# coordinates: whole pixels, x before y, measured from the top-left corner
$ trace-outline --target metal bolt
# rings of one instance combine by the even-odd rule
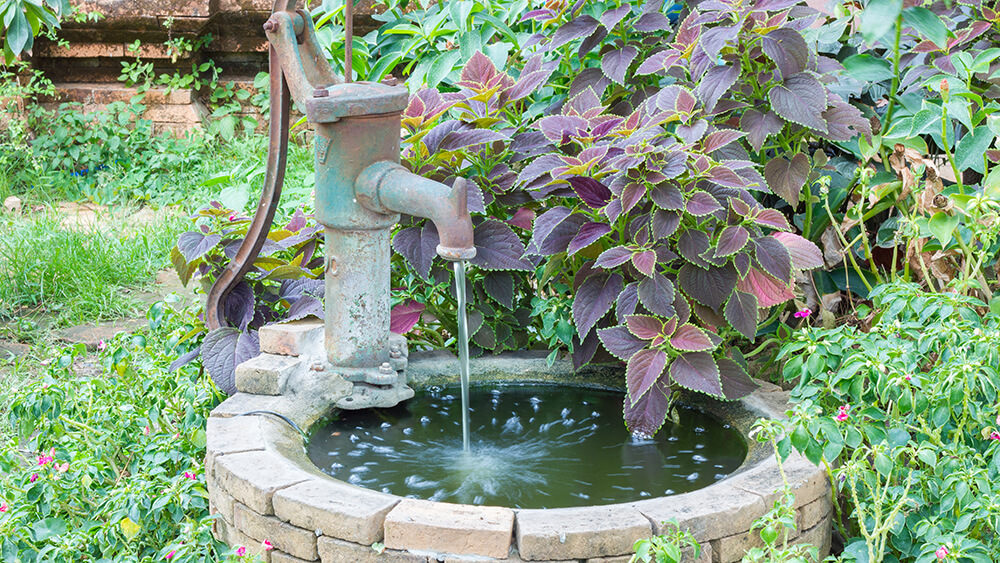
[[[265,31],[273,32],[277,30],[279,26],[278,22],[271,19],[269,19],[264,23],[263,27]]]
[[[321,363],[314,363],[311,367],[310,369],[314,371],[322,371],[323,369],[323,364]]]
[[[388,362],[385,362],[380,365],[379,370],[381,374],[389,375],[395,373],[395,371]]]
[[[329,96],[329,90],[324,87],[322,88],[316,88],[313,93],[313,98],[324,98]]]

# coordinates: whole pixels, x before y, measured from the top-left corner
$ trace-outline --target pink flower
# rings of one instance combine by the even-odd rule
[[[807,308],[798,311],[794,313],[794,317],[797,318],[808,318],[811,314],[811,310]]]
[[[940,560],[942,560],[946,558],[949,553],[949,552],[945,546],[940,546],[935,552],[935,556]]]
[[[236,554],[237,556],[241,557],[245,556],[246,552],[246,547],[242,546],[241,546],[237,549]]]
[[[839,422],[843,422],[849,419],[849,415],[848,411],[850,407],[846,404],[842,405],[838,408],[838,413],[835,418]]]
[[[104,351],[107,347],[107,346],[106,342],[102,339],[100,339],[97,344],[97,350],[100,351]]]
[[[67,472],[70,466],[69,462],[64,462],[62,465],[56,464],[56,467],[59,472],[59,473],[63,473]]]
[[[234,211],[229,217],[229,221],[235,221],[237,217],[236,213]]]
[[[7,503],[0,503],[0,513],[5,513],[9,511],[9,507],[8,507]]]
[[[169,552],[165,557],[166,560],[169,560],[173,558],[176,552],[176,550],[173,550]]]
[[[33,473],[29,479],[30,482],[33,483],[38,480],[38,475],[34,473]]]
[[[1000,440],[1000,432],[996,431],[992,431],[989,437],[989,439],[994,440]]]
[[[147,436],[150,434],[150,428],[147,424],[147,426],[145,426],[143,430],[143,434]]]
[[[196,474],[192,472],[187,471],[182,475],[186,478],[192,480],[196,480],[197,478]]]
[[[274,549],[274,547],[269,540],[264,540],[262,544],[262,547],[264,551],[270,551]]]
[[[54,461],[55,450],[52,447],[48,455],[44,455],[38,456],[37,461],[38,466],[44,466]]]
[[[909,381],[912,380],[912,376],[909,374],[907,374],[904,376],[905,380]]]

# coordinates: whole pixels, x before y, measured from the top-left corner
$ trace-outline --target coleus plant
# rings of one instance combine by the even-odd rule
[[[671,84],[637,105],[637,109],[624,117],[609,112],[591,87],[564,104],[560,114],[540,119],[537,128],[558,149],[539,157],[521,170],[517,181],[535,193],[561,196],[569,188],[575,193],[536,218],[528,254],[551,257],[581,255],[596,256],[575,273],[573,313],[579,340],[574,359],[579,366],[590,362],[600,347],[627,363],[625,417],[628,427],[638,435],[653,435],[663,423],[675,388],[682,387],[725,399],[738,399],[756,388],[743,366],[732,358],[728,344],[741,336],[752,340],[764,310],[793,298],[794,272],[822,266],[822,254],[813,243],[793,233],[783,213],[760,205],[748,190],[767,191],[767,185],[749,160],[730,158],[733,145],[747,134],[711,124],[705,117],[707,109],[691,89]]]
[[[323,271],[323,257],[320,249],[322,229],[298,209],[286,224],[272,228],[264,245],[251,270],[229,295],[223,305],[223,315],[227,326],[207,332],[203,323],[197,326],[183,337],[182,341],[204,336],[203,343],[172,363],[170,369],[176,369],[199,357],[218,388],[229,395],[235,392],[235,369],[237,365],[261,354],[257,329],[271,322],[295,320],[311,315],[323,318],[323,282],[320,278]],[[249,229],[251,219],[214,201],[192,216],[196,229],[181,234],[175,247],[171,252],[171,260],[183,285],[197,278],[206,291],[236,254]]]

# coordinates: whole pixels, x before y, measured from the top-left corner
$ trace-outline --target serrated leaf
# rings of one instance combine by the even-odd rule
[[[765,271],[781,281],[789,282],[791,279],[791,258],[787,249],[781,242],[774,238],[769,236],[755,238],[754,241],[756,249],[755,254],[757,261],[763,269]]]
[[[631,251],[624,247],[618,246],[606,250],[599,256],[595,262],[595,267],[609,269],[620,265],[628,261],[632,255]]]
[[[694,352],[710,350],[715,347],[712,341],[701,328],[689,323],[685,323],[677,327],[677,328],[669,340],[671,345],[677,350]]]
[[[726,319],[733,328],[749,339],[753,340],[756,334],[758,321],[757,299],[753,294],[737,290],[734,290],[728,301],[724,309],[724,314]]]
[[[178,239],[177,248],[186,261],[192,262],[203,256],[216,247],[221,240],[221,235],[217,234],[209,234],[207,235],[197,231],[188,231],[181,234]]]
[[[664,327],[663,323],[659,318],[647,315],[628,315],[625,319],[629,331],[638,338],[645,340],[652,340],[659,336],[664,335]]]
[[[784,119],[813,129],[822,133],[826,133],[828,129],[822,115],[827,106],[827,99],[826,90],[822,83],[814,76],[807,72],[801,72],[786,78],[783,82],[772,87],[768,92],[768,97],[774,112]]]
[[[684,264],[678,274],[678,281],[681,288],[686,294],[700,303],[713,309],[718,309],[727,299],[738,282],[738,276],[733,266],[728,264],[722,267],[711,267],[706,270],[690,264]]]
[[[791,27],[778,27],[765,35],[761,41],[761,48],[765,55],[773,61],[777,67],[779,81],[795,74],[806,70],[809,62],[810,50],[801,34]]]
[[[656,205],[662,209],[680,211],[685,209],[685,200],[682,192],[673,183],[662,183],[653,187],[649,192],[650,198]]]
[[[634,282],[627,284],[616,300],[615,307],[615,314],[616,318],[620,324],[625,323],[625,317],[635,313],[639,300],[637,289],[638,284]]]
[[[619,325],[614,327],[606,328],[597,330],[600,339],[606,350],[614,356],[624,361],[628,360],[637,352],[646,347],[646,342],[633,336],[626,326]]]
[[[703,141],[703,149],[705,153],[711,153],[728,145],[745,136],[744,132],[733,129],[722,129],[709,134]]]
[[[390,313],[390,331],[396,334],[402,335],[408,333],[418,323],[426,305],[413,300],[400,303],[393,307]]]
[[[749,395],[760,386],[750,378],[740,365],[734,361],[727,358],[717,358],[716,362],[719,370],[723,393],[726,400],[737,400]]]
[[[568,180],[573,189],[584,203],[594,209],[599,209],[605,206],[611,199],[613,194],[604,184],[592,178],[583,176],[576,176]]]
[[[601,63],[602,70],[607,77],[618,84],[624,84],[624,80],[629,66],[638,54],[638,50],[634,46],[626,45],[625,47],[607,52],[602,56]]]
[[[655,314],[665,317],[672,317],[675,313],[672,304],[674,300],[674,287],[672,282],[664,276],[658,273],[654,273],[654,275],[640,281],[636,289],[638,298],[649,311]]]
[[[658,239],[666,239],[676,232],[680,224],[681,218],[681,214],[673,211],[661,210],[654,211],[651,222],[653,236]]]
[[[716,199],[706,192],[700,191],[693,191],[690,195],[686,205],[686,211],[690,214],[697,217],[702,217],[723,209]]]
[[[766,208],[758,211],[752,218],[753,222],[759,225],[785,231],[791,230],[786,217],[780,212],[774,209],[767,209]]]
[[[436,255],[436,248],[440,241],[436,228],[431,221],[426,221],[423,226],[408,227],[399,231],[393,236],[392,245],[394,250],[404,258],[412,270],[425,280],[429,281],[431,268],[433,260]]]
[[[626,380],[629,399],[636,402],[659,380],[666,366],[668,356],[661,350],[643,349],[634,354],[628,362],[626,370]]]
[[[617,273],[611,274],[601,273],[589,276],[577,290],[572,307],[573,318],[580,338],[584,339],[600,319],[608,312],[623,289],[623,277]]]
[[[722,257],[728,256],[736,253],[744,248],[749,239],[749,232],[741,226],[737,225],[730,225],[725,228],[719,236],[716,246],[716,255]]]
[[[751,268],[745,277],[739,281],[736,287],[741,291],[753,294],[758,300],[758,307],[767,307],[774,306],[794,298],[794,294],[788,284],[780,282],[768,274],[755,268]]]
[[[591,35],[600,25],[599,21],[588,15],[581,15],[558,28],[552,38],[549,48],[551,50],[557,49],[568,42]]]
[[[755,151],[760,151],[767,138],[772,135],[776,134],[782,130],[784,123],[772,110],[765,113],[750,109],[744,112],[741,118],[740,123],[742,130],[746,132],[748,140]]]
[[[666,418],[667,411],[670,405],[670,389],[666,378],[660,378],[652,387],[652,388],[636,401],[632,401],[626,393],[623,412],[627,429],[635,435],[643,437],[652,437],[662,425]]]
[[[581,226],[578,232],[571,241],[567,248],[568,255],[572,256],[577,252],[589,246],[604,236],[612,231],[611,226],[605,223],[591,222]]]
[[[796,234],[784,232],[780,232],[770,235],[786,247],[791,258],[793,267],[798,270],[807,270],[822,267],[824,264],[821,251],[817,245],[810,241]]]
[[[741,64],[737,61],[730,65],[722,65],[714,66],[707,71],[699,82],[695,92],[705,107],[706,111],[712,112],[718,102],[738,80],[741,70]]]
[[[808,178],[810,166],[808,157],[802,153],[796,153],[791,160],[781,157],[771,159],[765,166],[764,176],[771,191],[786,201],[794,208],[798,206],[800,192]]]
[[[483,278],[483,289],[488,296],[509,310],[513,310],[515,281],[513,275],[509,272],[490,272]]]
[[[474,240],[477,253],[470,263],[484,270],[508,270],[531,271],[535,268],[529,260],[522,258],[525,251],[524,246],[520,239],[507,224],[497,220],[492,219],[482,222],[474,228]]]
[[[652,276],[657,262],[656,252],[652,250],[647,250],[633,253],[631,257],[632,263],[639,272],[647,276]]]
[[[670,364],[669,373],[672,379],[680,385],[688,389],[705,393],[720,398],[724,397],[721,385],[719,370],[711,354],[704,352],[689,352],[679,356]]]
[[[236,366],[260,354],[259,340],[256,331],[242,332],[235,328],[229,327],[223,327],[207,333],[202,345],[202,363],[219,389],[228,395],[236,392],[235,383],[235,370]]]

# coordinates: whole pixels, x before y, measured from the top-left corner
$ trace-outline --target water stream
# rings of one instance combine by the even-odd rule
[[[454,266],[457,299],[458,303],[458,333],[459,361],[461,388],[461,400],[462,408],[461,415],[463,448],[464,452],[470,452],[469,419],[469,388],[470,382],[469,371],[469,340],[467,314],[466,280],[465,261],[455,261]]]

